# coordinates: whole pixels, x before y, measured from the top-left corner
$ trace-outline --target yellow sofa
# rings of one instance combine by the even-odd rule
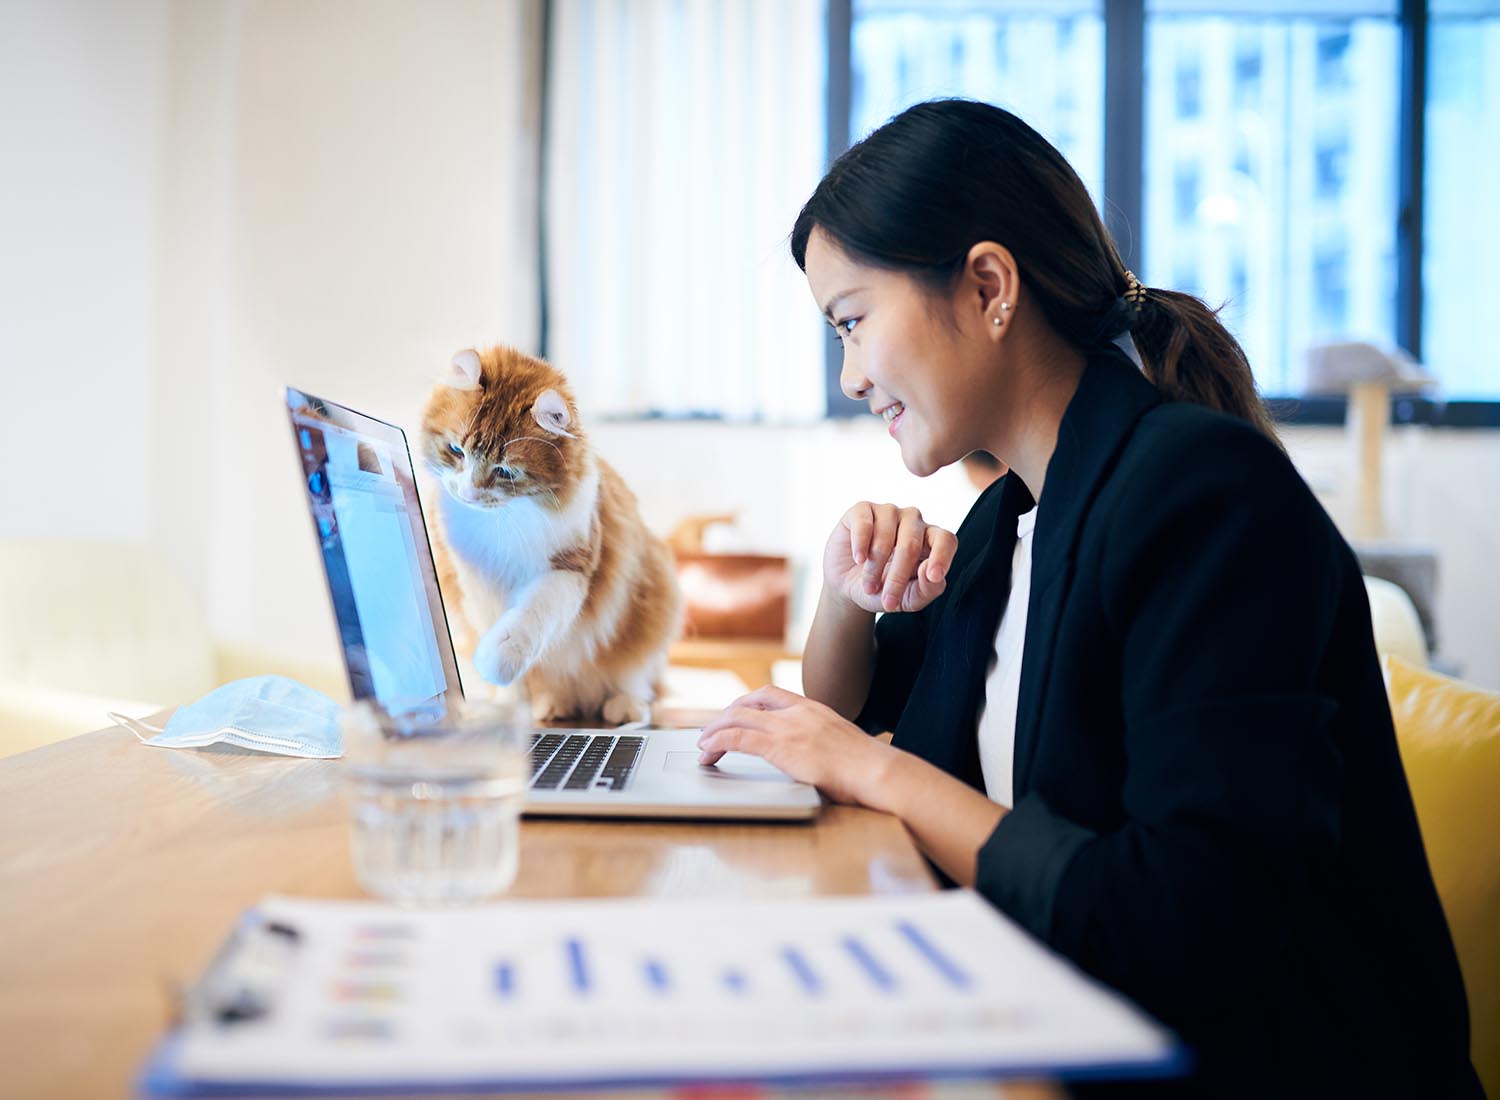
[[[1389,654],[1382,660],[1402,757],[1418,815],[1427,855],[1457,950],[1469,999],[1472,1059],[1489,1096],[1500,1097],[1500,695],[1422,669]]]

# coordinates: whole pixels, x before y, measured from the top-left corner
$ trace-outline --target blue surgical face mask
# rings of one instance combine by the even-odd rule
[[[264,675],[233,681],[214,690],[194,702],[177,708],[163,730],[111,712],[110,717],[136,734],[147,745],[175,748],[200,748],[220,741],[254,750],[309,758],[331,758],[341,756],[342,748],[338,718],[341,706],[328,696],[283,676]]]

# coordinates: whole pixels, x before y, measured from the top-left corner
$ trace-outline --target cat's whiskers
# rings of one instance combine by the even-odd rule
[[[520,442],[529,441],[541,442],[552,447],[562,456],[561,448],[551,441],[540,437],[518,437],[506,443],[502,446],[501,451],[502,456],[510,446]]]
[[[552,488],[542,485],[542,489],[552,500],[554,508],[557,512],[562,512],[562,505],[558,495]]]

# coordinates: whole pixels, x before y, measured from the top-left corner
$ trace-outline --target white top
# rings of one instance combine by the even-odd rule
[[[1029,600],[1033,538],[1038,508],[1034,507],[1017,519],[1017,540],[1013,554],[1009,597],[998,628],[992,661],[985,684],[985,700],[979,715],[977,732],[979,755],[987,795],[994,801],[1008,807],[1013,806],[1014,744],[1021,670]]]

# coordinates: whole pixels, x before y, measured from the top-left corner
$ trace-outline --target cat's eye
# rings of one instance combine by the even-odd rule
[[[447,451],[451,454],[457,457],[463,457],[464,453],[463,448],[455,442],[449,442],[447,445]]]
[[[510,481],[518,479],[520,476],[519,472],[508,467],[502,466],[496,466],[493,472],[503,480]]]

